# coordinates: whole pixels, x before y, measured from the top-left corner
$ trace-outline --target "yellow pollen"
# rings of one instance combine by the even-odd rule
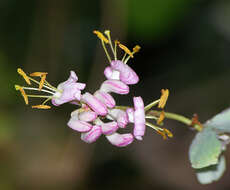
[[[126,54],[127,52],[128,56],[129,54],[132,59],[134,57],[132,52],[124,45],[120,43],[118,43],[118,45],[121,49],[125,51]]]
[[[22,96],[23,96],[24,100],[26,105],[28,105],[29,101],[28,103],[28,97],[25,92],[23,88],[18,85],[15,85],[15,89],[20,91]]]
[[[33,72],[35,73],[31,73],[30,76],[35,77],[42,77],[43,75],[47,75],[49,73],[45,72]]]
[[[136,45],[133,49],[134,54],[135,53],[140,52],[138,51],[142,48],[138,45]]]
[[[160,100],[158,106],[158,108],[164,108],[168,98],[169,94],[169,90],[167,89],[163,89],[161,90],[162,96],[161,94]]]
[[[163,110],[160,114],[159,119],[158,117],[157,123],[158,125],[161,124],[165,117],[165,112]]]
[[[32,106],[32,108],[43,109],[50,109],[51,107],[52,106],[44,105],[36,105]]]
[[[172,138],[173,136],[172,132],[165,128],[163,128],[163,129],[165,133],[168,137]]]
[[[108,44],[109,42],[109,40],[100,32],[96,30],[94,30],[93,33],[97,35],[97,37],[103,41]]]
[[[18,68],[17,71],[24,79],[25,80],[27,84],[31,85],[31,83],[28,77],[24,71],[20,68]]]

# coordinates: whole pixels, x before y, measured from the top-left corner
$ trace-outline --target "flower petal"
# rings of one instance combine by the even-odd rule
[[[77,120],[79,119],[76,117],[71,117],[68,123],[67,124],[68,126],[74,130],[81,132],[87,132],[91,130],[92,126],[91,124],[84,121]]]
[[[142,140],[142,136],[144,135],[146,126],[145,125],[145,116],[144,105],[143,101],[141,97],[134,97],[133,99],[135,111],[134,112],[134,132],[133,132],[136,139],[141,140]]]
[[[122,81],[116,80],[110,79],[112,80],[107,80],[103,82],[100,88],[101,91],[106,92],[113,92],[119,94],[128,94],[129,92],[129,87],[124,83]]]
[[[112,69],[114,69],[120,72],[120,80],[125,83],[128,84],[134,84],[138,83],[139,79],[139,78],[133,69],[126,64],[125,65],[122,61],[118,60],[114,60],[110,62]]]
[[[95,92],[94,95],[96,98],[97,98],[109,108],[113,108],[116,104],[114,99],[109,93],[103,92],[99,90]]]
[[[110,111],[109,109],[109,114],[110,114],[107,118],[109,119],[116,120],[118,124],[119,127],[124,128],[125,128],[128,123],[128,116],[126,112],[122,110],[118,109],[111,109]]]
[[[112,67],[106,67],[104,71],[104,75],[105,75],[107,79],[113,79],[120,80],[120,72],[111,68]]]
[[[102,123],[101,125],[102,133],[106,135],[108,135],[114,133],[116,130],[117,132],[118,126],[117,122],[113,121],[112,122]]]
[[[86,103],[89,107],[99,115],[105,116],[108,112],[106,106],[102,103],[101,102],[101,101],[89,93],[87,91],[86,93],[82,95],[82,101]]]
[[[91,111],[87,111],[79,113],[78,118],[80,119],[78,120],[89,122],[93,121],[97,118],[97,114],[95,112]]]
[[[129,133],[125,134],[114,133],[110,135],[107,135],[106,137],[110,143],[114,145],[119,147],[123,147],[128,145],[133,142],[134,139],[132,134]]]
[[[133,124],[134,120],[134,109],[133,108],[130,108],[126,109],[126,114],[127,112],[129,122],[132,122]]]
[[[96,141],[101,135],[102,134],[101,127],[96,125],[90,130],[90,131],[86,133],[82,133],[81,135],[81,139],[85,142],[88,143],[92,143]]]

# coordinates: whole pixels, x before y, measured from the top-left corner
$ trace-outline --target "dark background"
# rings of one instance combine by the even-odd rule
[[[125,105],[132,105],[132,96],[142,96],[146,104],[158,98],[162,88],[170,88],[170,96],[166,107],[167,111],[179,113],[191,118],[195,112],[203,122],[229,106],[230,91],[229,87],[230,75],[230,1],[218,0],[89,0],[67,0],[63,1],[53,0],[0,0],[0,189],[6,190],[17,189],[83,189],[155,189],[159,190],[178,189],[210,189],[230,189],[230,169],[226,172],[221,180],[211,185],[202,186],[197,182],[195,174],[189,163],[188,154],[188,149],[195,133],[182,124],[172,121],[165,121],[165,126],[174,133],[174,138],[165,141],[151,129],[147,129],[143,142],[136,141],[126,148],[119,148],[111,146],[102,136],[96,143],[89,145],[80,140],[80,134],[68,128],[66,124],[70,117],[70,112],[77,108],[67,104],[60,107],[54,107],[50,110],[36,110],[24,105],[23,100],[19,93],[14,90],[14,84],[24,84],[22,78],[17,74],[16,70],[19,66],[27,72],[42,71],[48,72],[48,81],[55,86],[67,79],[70,70],[75,70],[81,82],[87,83],[86,90],[92,93],[99,87],[104,78],[103,73],[104,68],[108,63],[99,41],[92,32],[96,29],[103,30],[110,29],[113,39],[118,39],[131,48],[138,43],[142,47],[141,51],[128,63],[139,74],[141,81],[132,87],[129,96],[116,96],[116,100]],[[228,169],[229,165],[229,152],[226,152]]]

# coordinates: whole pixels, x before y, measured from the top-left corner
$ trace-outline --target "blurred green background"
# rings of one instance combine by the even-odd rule
[[[80,140],[80,134],[68,128],[66,124],[70,117],[70,112],[77,108],[72,105],[64,105],[60,107],[54,107],[50,110],[34,110],[24,104],[23,100],[19,93],[14,90],[14,84],[24,84],[23,79],[17,74],[16,69],[21,66],[26,72],[44,71],[48,72],[48,81],[55,85],[67,79],[70,70],[75,70],[81,82],[87,83],[86,91],[93,92],[98,88],[104,79],[103,70],[108,63],[98,39],[91,33],[95,29],[103,30],[110,29],[113,39],[118,39],[129,47],[139,44],[143,49],[129,62],[139,75],[141,80],[138,85],[132,86],[129,96],[116,96],[116,100],[125,105],[132,105],[132,96],[142,96],[146,104],[160,96],[160,89],[165,88],[170,88],[170,97],[165,110],[182,114],[191,117],[196,112],[203,122],[230,105],[230,91],[229,87],[230,77],[230,1],[224,0],[119,0],[68,0],[64,1],[46,0],[0,0],[0,7],[0,155],[0,190],[23,189],[63,189],[67,190],[78,189],[155,189],[159,190],[178,189],[209,189],[230,189],[230,169],[226,172],[220,181],[211,185],[202,186],[197,182],[195,174],[188,161],[188,148],[195,133],[179,123],[166,121],[165,126],[174,132],[174,138],[166,141],[149,128],[142,142],[136,142],[125,148],[116,148],[109,144],[104,137],[99,139],[96,143],[89,145]],[[229,165],[230,152],[226,151],[228,167]]]

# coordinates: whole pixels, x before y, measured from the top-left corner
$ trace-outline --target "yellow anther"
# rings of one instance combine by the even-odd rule
[[[39,85],[39,90],[41,90],[44,84],[46,78],[46,74],[45,74],[41,76],[41,79]]]
[[[165,133],[168,137],[172,138],[173,136],[172,132],[165,128],[163,128],[163,129]]]
[[[158,108],[164,108],[168,98],[169,94],[169,90],[167,89],[162,89],[161,92],[162,93],[160,99],[158,106]]]
[[[160,125],[161,124],[165,117],[165,112],[163,110],[160,114],[159,119],[158,117],[157,124]]]
[[[28,76],[26,74],[21,68],[18,68],[17,71],[24,79],[25,80],[27,84],[31,85],[31,83]]]
[[[136,45],[133,49],[134,54],[135,53],[140,52],[138,51],[142,48],[138,45]]]
[[[30,76],[35,77],[42,77],[43,75],[47,75],[49,73],[45,72],[33,72],[35,73],[31,73]]]
[[[166,141],[167,137],[164,131],[156,130],[158,134],[160,134],[163,138],[164,141],[165,139]]]
[[[96,30],[94,30],[93,33],[97,35],[97,37],[106,43],[109,43],[109,40],[100,32]]]
[[[129,54],[132,59],[134,57],[132,52],[124,45],[120,43],[118,43],[118,45],[121,49],[125,51],[126,54],[127,52],[128,56]]]
[[[51,107],[52,106],[44,105],[36,105],[32,106],[32,108],[43,109],[50,109]]]
[[[104,33],[108,36],[110,36],[110,30],[105,30]]]
[[[24,100],[26,105],[28,105],[29,101],[28,103],[28,97],[25,92],[23,88],[20,86],[19,85],[15,85],[15,89],[20,91],[22,96],[23,96]]]

